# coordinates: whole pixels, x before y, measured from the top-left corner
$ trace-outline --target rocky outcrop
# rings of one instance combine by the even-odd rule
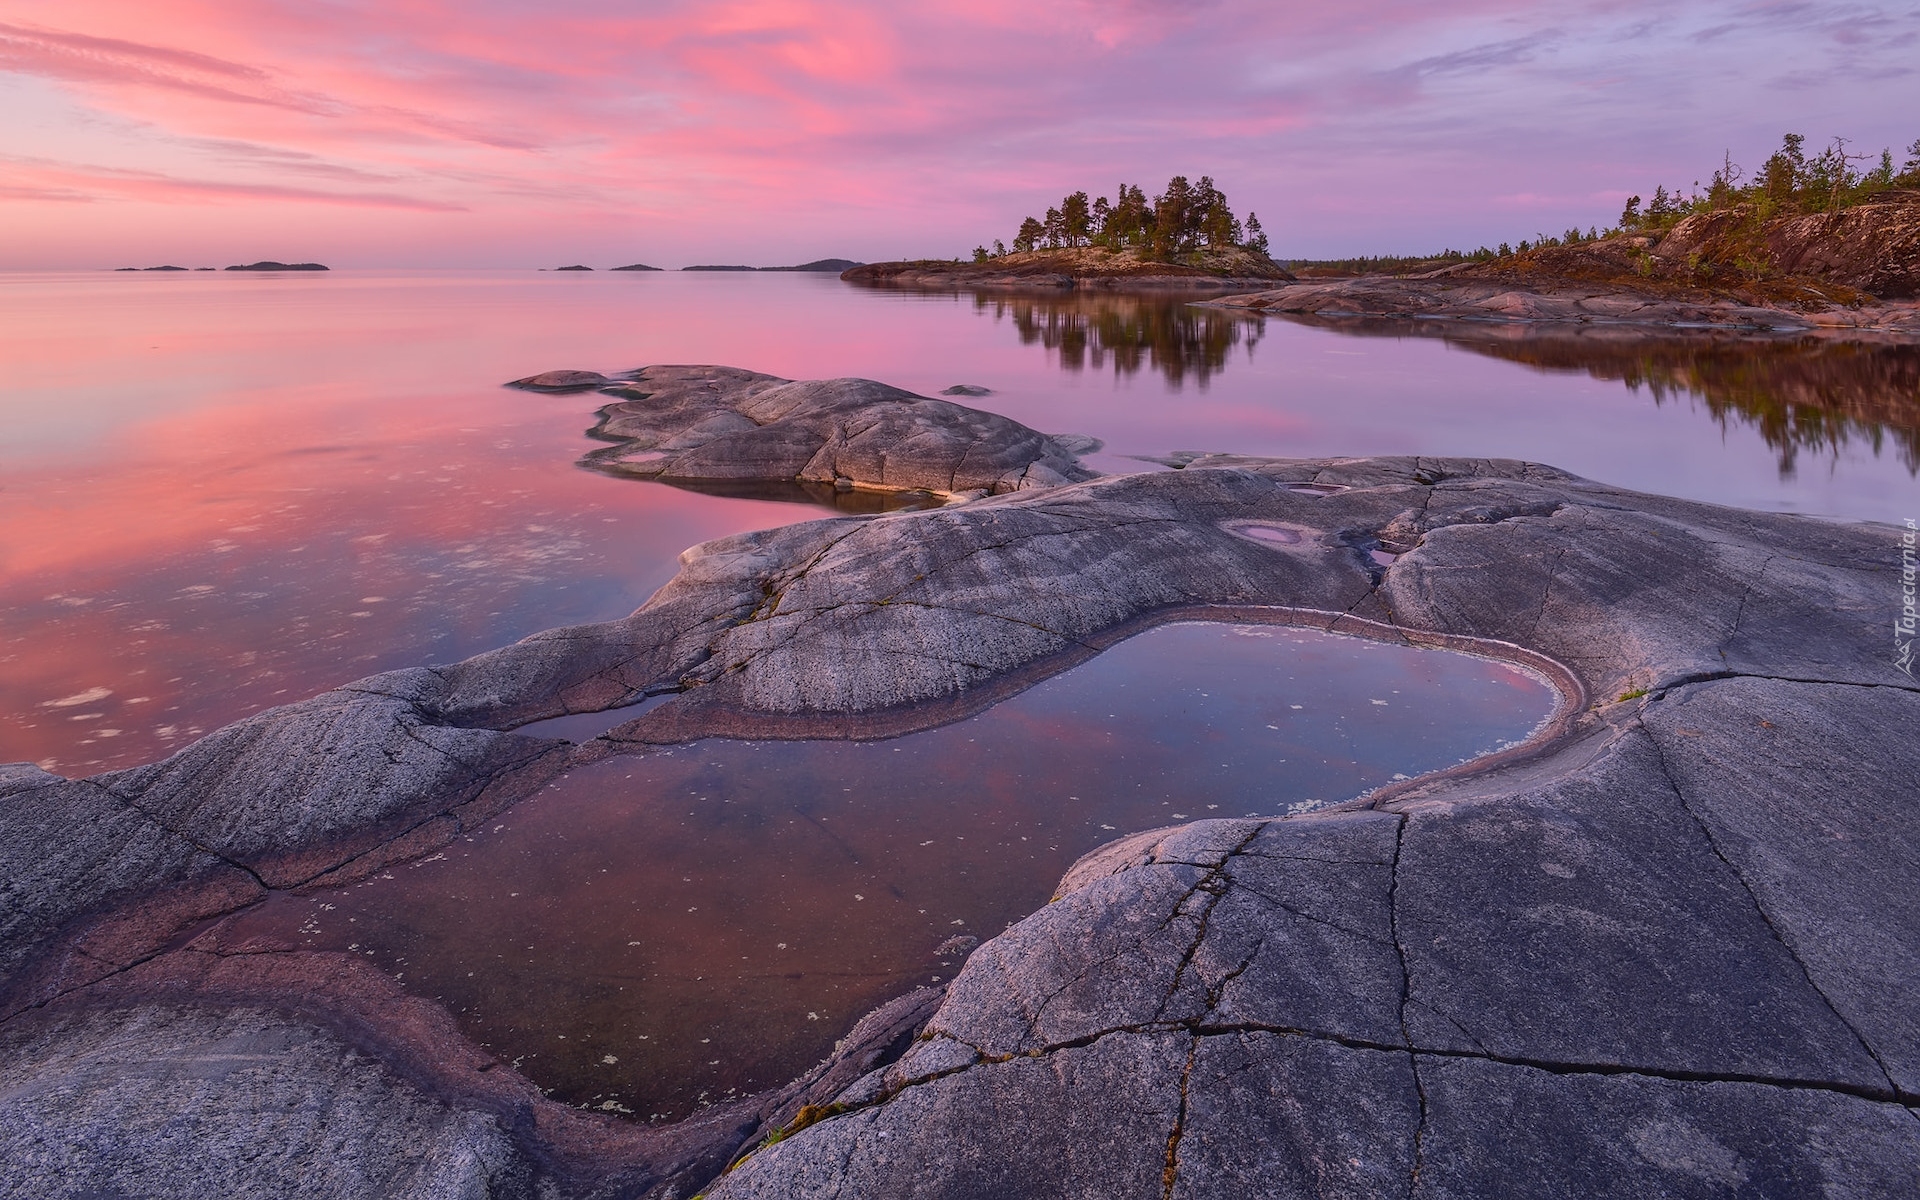
[[[1687,217],[1651,246],[1651,255],[1661,266],[1697,275],[1704,266],[1712,273],[1751,271],[1758,266],[1771,273],[1837,284],[1884,300],[1920,298],[1920,191],[1895,191],[1837,211],[1762,219],[1745,205]]]
[[[1446,269],[1419,277],[1371,276],[1337,280],[1300,282],[1282,288],[1206,301],[1213,306],[1264,312],[1335,317],[1401,317],[1494,321],[1700,327],[1760,331],[1810,331],[1833,337],[1869,337],[1887,335],[1904,340],[1920,339],[1920,304],[1898,302],[1833,305],[1817,299],[1797,305],[1745,301],[1702,291],[1676,293],[1614,283],[1588,283],[1547,277],[1525,280],[1475,280]]]
[[[1920,689],[1889,661],[1898,533],[1634,494],[1529,463],[1452,459],[1285,460],[1182,455],[1180,470],[1015,491],[923,512],[825,520],[723,539],[688,552],[680,575],[628,620],[553,631],[448,668],[394,673],[248,720],[148,768],[76,782],[17,767],[0,776],[7,977],[0,1041],[0,1195],[273,1194],[315,1194],[1016,1196],[1909,1194],[1920,1179],[1920,899],[1916,899]],[[1357,633],[1555,659],[1573,707],[1552,739],[1525,752],[1289,819],[1202,822],[1127,838],[1081,860],[1049,906],[977,948],[945,992],[908,997],[862,1023],[834,1059],[791,1087],[661,1129],[561,1108],[364,961],[229,938],[218,918],[259,896],[424,853],[562,767],[628,743],[704,736],[879,735],[943,722],[1170,617],[1253,612]],[[540,717],[615,708],[663,691],[681,693],[586,747],[500,732]],[[801,384],[719,372],[741,394],[869,395],[870,383]]]
[[[608,382],[602,390],[617,401],[604,407],[590,435],[615,444],[585,456],[583,465],[610,473],[710,489],[773,483],[816,485],[839,492],[920,493],[936,499],[1004,493],[1092,478],[1064,444],[1003,417],[864,380],[796,382],[747,371],[708,367],[647,367]],[[586,379],[591,372],[551,372],[514,385],[553,388],[535,380]]]
[[[1535,248],[1489,261],[1458,262],[1408,274],[1305,280],[1290,287],[1212,302],[1224,306],[1331,317],[1408,317],[1809,331],[1848,339],[1884,335],[1909,342],[1920,335],[1920,194],[1905,190],[1835,212],[1763,218],[1746,204],[1688,216],[1663,234],[1632,234]]]
[[[231,271],[253,271],[268,272],[291,271],[326,271],[330,269],[322,264],[312,262],[296,263],[286,263],[268,260],[247,264],[230,266],[224,269]]]
[[[1132,251],[1113,252],[1099,246],[1011,253],[981,261],[924,260],[865,264],[843,271],[841,279],[868,286],[897,288],[1015,290],[1100,289],[1157,289],[1224,290],[1258,288],[1294,278],[1264,254],[1239,248],[1207,250],[1176,261],[1159,261]]]

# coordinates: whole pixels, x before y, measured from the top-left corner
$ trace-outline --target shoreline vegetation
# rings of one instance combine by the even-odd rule
[[[1386,255],[1326,260],[1271,258],[1268,235],[1253,212],[1240,222],[1210,176],[1193,185],[1178,175],[1151,201],[1137,186],[1121,184],[1115,201],[1075,191],[1039,218],[1024,218],[1010,248],[1001,241],[975,247],[971,261],[931,259],[869,264],[843,272],[842,279],[866,285],[1006,289],[1093,287],[1282,287],[1267,294],[1317,305],[1323,293],[1330,306],[1299,311],[1544,320],[1615,319],[1625,323],[1885,327],[1904,334],[1920,326],[1920,312],[1906,312],[1920,295],[1920,138],[1898,167],[1890,148],[1873,157],[1852,152],[1844,138],[1811,155],[1802,135],[1790,134],[1750,177],[1727,153],[1707,184],[1685,193],[1657,185],[1650,200],[1631,196],[1615,224],[1424,256]],[[1278,299],[1259,307],[1294,312]],[[1814,317],[1839,312],[1855,314],[1829,321]],[[1565,303],[1528,305],[1537,296]]]
[[[1851,152],[1846,138],[1835,138],[1825,150],[1809,156],[1803,135],[1790,134],[1750,177],[1728,152],[1703,188],[1697,180],[1686,194],[1657,184],[1650,200],[1631,195],[1613,226],[1592,227],[1466,251],[1451,249],[1427,256],[1391,255],[1323,260],[1287,259],[1285,267],[1303,281],[1388,277],[1503,281],[1524,284],[1577,283],[1622,285],[1650,295],[1732,298],[1751,304],[1813,308],[1920,297],[1920,138],[1907,147],[1905,162],[1896,168],[1893,151],[1883,148],[1871,169],[1858,169],[1873,157]]]

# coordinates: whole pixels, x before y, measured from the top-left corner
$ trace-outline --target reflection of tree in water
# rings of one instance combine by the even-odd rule
[[[1103,370],[1110,359],[1116,374],[1133,375],[1149,364],[1177,388],[1191,375],[1202,389],[1226,365],[1234,348],[1244,342],[1249,354],[1261,337],[1262,323],[1235,312],[1191,307],[1189,298],[1112,294],[1045,296],[975,294],[975,310],[1010,319],[1023,345],[1039,344],[1056,354],[1061,368],[1077,372],[1088,366]]]
[[[1636,392],[1644,386],[1659,405],[1688,395],[1703,404],[1723,430],[1737,424],[1753,427],[1777,453],[1781,477],[1793,476],[1800,451],[1836,452],[1856,439],[1866,441],[1877,456],[1890,436],[1910,473],[1920,474],[1920,347],[1836,343],[1812,337],[1779,342],[1718,339],[1702,344],[1680,339],[1612,348],[1608,356],[1592,356],[1592,347],[1578,347],[1586,361],[1562,364],[1549,348],[1517,345],[1487,352],[1540,367],[1583,370],[1595,378],[1620,380]]]
[[[1440,337],[1455,346],[1545,371],[1576,372],[1649,390],[1657,405],[1687,397],[1703,405],[1723,429],[1750,425],[1777,452],[1781,477],[1792,477],[1802,451],[1835,452],[1856,441],[1866,442],[1878,456],[1890,438],[1909,473],[1920,474],[1920,346],[1843,343],[1816,337],[1744,337],[1723,333],[1651,334],[1614,327],[1567,329],[1473,325],[1450,322],[1374,322],[1363,328],[1342,320],[1310,321],[1352,333]]]

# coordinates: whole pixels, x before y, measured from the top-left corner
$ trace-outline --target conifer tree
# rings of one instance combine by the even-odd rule
[[[1268,238],[1256,214],[1250,211],[1245,226],[1246,248],[1263,255],[1269,254],[1269,243]]]
[[[1088,194],[1084,191],[1077,191],[1064,198],[1060,210],[1063,241],[1067,247],[1076,247],[1086,244],[1092,231]]]
[[[1162,258],[1191,249],[1192,227],[1195,223],[1192,211],[1194,198],[1192,186],[1184,176],[1174,176],[1169,181],[1165,192],[1155,198],[1153,209],[1154,220],[1151,245],[1154,254]]]

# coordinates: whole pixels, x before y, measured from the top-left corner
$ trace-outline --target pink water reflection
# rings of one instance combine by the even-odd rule
[[[1124,834],[1198,818],[1298,812],[1518,742],[1553,712],[1554,692],[1541,678],[1501,662],[1288,628],[1183,623],[1151,630],[966,721],[882,742],[705,742],[606,759],[572,771],[486,829],[362,884],[282,895],[230,921],[223,936],[365,954],[416,993],[445,1003],[469,1034],[566,1102],[671,1119],[728,1096],[781,1085],[820,1059],[864,1012],[916,986],[950,980],[970,947],[1042,905],[1078,855]]]
[[[1698,411],[1584,376],[1545,375],[1423,339],[1356,338],[1269,321],[1261,337],[1216,337],[1202,374],[1075,365],[1072,340],[1023,339],[1018,312],[963,297],[868,293],[827,278],[781,275],[346,271],[302,276],[88,274],[0,276],[0,430],[0,760],[36,760],[75,774],[141,762],[244,714],[385,668],[456,659],[558,624],[623,616],[672,574],[679,550],[705,538],[807,516],[795,506],[701,496],[577,471],[596,398],[503,392],[500,382],[554,366],[615,370],[655,362],[722,362],[798,378],[866,375],[930,394],[960,382],[994,389],[975,403],[1049,432],[1086,432],[1107,440],[1102,469],[1130,465],[1120,456],[1190,449],[1297,455],[1409,453],[1532,457],[1618,484],[1750,506],[1897,520],[1914,486],[1896,455],[1853,444],[1783,480],[1763,438]]]

